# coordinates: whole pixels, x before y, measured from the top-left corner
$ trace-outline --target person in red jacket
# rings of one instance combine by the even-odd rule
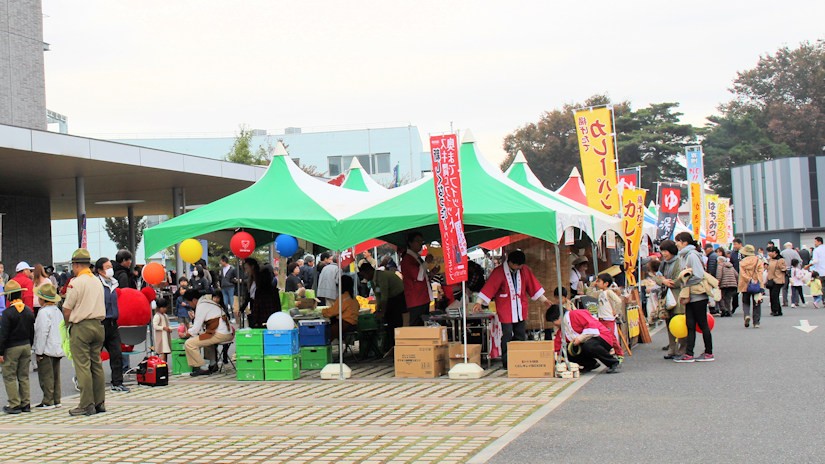
[[[19,283],[21,288],[23,289],[22,294],[22,300],[25,305],[30,308],[34,308],[34,297],[33,280],[32,280],[34,268],[24,261],[22,261],[17,264],[15,277],[11,279]]]
[[[585,373],[598,367],[598,361],[608,367],[607,373],[618,373],[620,364],[618,359],[610,353],[614,340],[612,332],[596,319],[586,310],[579,310],[565,311],[563,315],[558,305],[553,305],[548,309],[547,320],[553,320],[552,324],[558,330],[555,339],[555,353],[561,352],[563,336],[567,344],[568,359],[579,364]]]
[[[512,340],[526,341],[525,320],[527,318],[529,298],[549,306],[550,302],[544,295],[545,291],[529,267],[525,266],[526,258],[522,250],[515,250],[508,255],[506,261],[493,270],[479,294],[477,302],[473,305],[473,311],[477,312],[481,310],[482,305],[488,305],[494,299],[496,306],[496,311],[502,327],[502,367],[507,370],[507,344]]]
[[[423,235],[419,232],[411,232],[407,237],[407,248],[401,260],[400,268],[403,278],[405,300],[408,309],[410,326],[424,326],[423,316],[429,312],[430,303],[433,298],[432,289],[423,261],[420,255],[423,245]]]

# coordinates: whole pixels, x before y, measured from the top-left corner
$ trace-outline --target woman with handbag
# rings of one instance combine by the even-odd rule
[[[768,257],[769,255],[767,278],[765,284],[769,291],[770,296],[771,312],[771,316],[783,316],[779,297],[781,290],[785,283],[787,271],[787,264],[776,247],[770,247],[768,250]]]
[[[699,246],[690,232],[681,232],[676,235],[674,240],[679,251],[680,279],[682,279],[682,289],[679,294],[680,303],[685,305],[685,313],[688,332],[685,354],[673,360],[678,363],[711,362],[715,360],[712,344],[712,336],[708,324],[708,318],[707,314],[709,297],[708,288],[705,282],[705,274],[702,255],[699,251]],[[697,329],[697,324],[702,333],[704,345],[704,352],[694,358],[694,348]]]
[[[681,289],[681,282],[677,279],[681,269],[677,255],[678,251],[674,241],[666,240],[660,243],[660,250],[662,254],[662,261],[656,276],[655,281],[661,286],[660,306],[664,311],[668,325],[673,317],[678,314],[684,314],[686,308],[678,302],[678,295]],[[676,339],[671,332],[667,330],[669,343],[664,359],[675,359],[685,354],[686,338]]]
[[[761,312],[761,304],[763,297],[764,280],[763,279],[763,270],[764,266],[760,257],[756,256],[753,245],[747,245],[740,250],[741,259],[739,264],[740,270],[738,284],[738,290],[742,295],[742,304],[744,315],[744,325],[748,329],[752,319],[754,328],[760,328]]]

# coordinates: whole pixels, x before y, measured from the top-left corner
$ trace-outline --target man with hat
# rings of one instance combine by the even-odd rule
[[[63,310],[63,314],[69,328],[70,348],[80,392],[80,401],[78,407],[68,411],[73,416],[89,415],[105,412],[105,379],[100,354],[104,340],[104,329],[101,322],[105,317],[104,292],[102,284],[90,271],[90,255],[87,249],[79,248],[73,253],[71,263],[74,278],[68,283]]]
[[[575,296],[580,294],[584,294],[584,287],[587,277],[587,273],[588,261],[586,257],[576,255],[575,259],[572,262],[572,268],[570,276],[570,283],[571,295]]]
[[[23,303],[30,308],[34,308],[33,293],[33,282],[32,280],[34,268],[24,261],[20,261],[16,267],[16,275],[12,280],[16,281],[20,286],[23,289],[22,298]]]
[[[39,382],[43,395],[42,401],[34,408],[46,410],[61,406],[60,360],[65,356],[62,345],[61,332],[61,323],[63,323],[63,315],[57,305],[61,300],[54,285],[47,282],[36,289],[35,294],[43,304],[36,316],[34,331],[35,335],[32,349],[37,361]]]
[[[17,281],[11,280],[5,286],[4,293],[10,303],[0,317],[0,366],[2,366],[2,374],[9,404],[2,409],[6,414],[18,414],[22,412],[31,412],[29,381],[29,367],[31,359],[31,348],[34,336],[34,315],[33,310],[22,302],[21,297],[23,290]]]

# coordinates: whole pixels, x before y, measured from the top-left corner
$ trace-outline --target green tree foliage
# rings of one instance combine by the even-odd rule
[[[731,89],[733,99],[720,107],[721,115],[708,118],[710,122],[704,130],[706,173],[711,186],[724,195],[730,195],[730,167],[767,160],[793,156],[820,155],[825,145],[825,41],[820,40],[815,43],[805,42],[796,48],[783,47],[773,54],[761,57],[754,68],[738,73]]]
[[[245,125],[241,125],[230,152],[223,158],[227,161],[235,163],[251,165],[268,165],[270,161],[270,147],[260,146],[257,150],[253,151],[251,145],[253,135],[251,130]]]
[[[129,231],[128,218],[122,217],[109,217],[105,219],[104,227],[109,237],[116,245],[118,250],[129,248]],[[140,244],[146,224],[143,216],[134,216],[136,223],[135,229],[136,235],[136,247]],[[134,254],[136,250],[129,250]]]
[[[682,179],[685,175],[685,168],[676,161],[683,152],[684,146],[695,142],[695,132],[692,126],[679,123],[680,113],[674,111],[678,103],[666,103],[654,104],[633,112],[628,101],[613,103],[616,125],[619,163],[622,168],[643,166],[641,187],[655,189],[655,181]],[[590,106],[610,104],[610,99],[604,95],[595,95],[581,104],[568,104],[559,109],[546,112],[538,123],[529,123],[505,138],[504,148],[509,154],[501,166],[504,170],[509,166],[518,150],[522,150],[532,170],[547,188],[556,189],[565,182],[572,168],[581,166],[574,117],[575,109]]]

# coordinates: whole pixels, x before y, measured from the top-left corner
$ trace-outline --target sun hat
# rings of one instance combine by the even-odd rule
[[[61,302],[61,297],[57,293],[56,288],[50,283],[45,283],[39,287],[35,290],[35,294],[39,299],[55,303]]]
[[[575,258],[572,264],[572,266],[576,267],[577,266],[581,264],[585,264],[588,263],[588,259],[587,258],[582,256],[577,256],[579,257]]]
[[[740,252],[741,255],[746,256],[754,256],[755,254],[755,250],[753,246],[749,244],[742,248]]]
[[[72,263],[81,264],[91,264],[91,259],[90,254],[88,250],[83,248],[79,248],[73,252],[71,260]]]
[[[26,289],[22,288],[18,282],[14,280],[11,280],[5,284],[3,292],[0,292],[0,295],[6,295],[19,292]]]

